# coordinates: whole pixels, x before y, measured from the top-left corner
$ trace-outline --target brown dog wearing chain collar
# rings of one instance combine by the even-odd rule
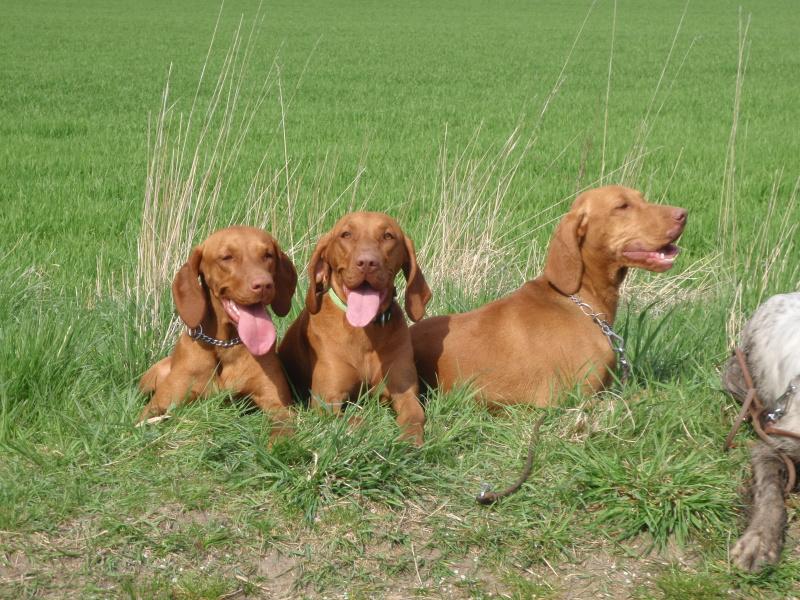
[[[273,435],[287,432],[291,419],[291,397],[287,382],[275,351],[276,331],[269,315],[268,305],[278,316],[285,316],[289,311],[297,280],[296,271],[291,261],[270,235],[258,229],[249,227],[230,227],[214,233],[194,249],[175,277],[172,288],[178,314],[190,330],[181,334],[171,356],[156,363],[141,377],[140,388],[144,393],[154,393],[152,398],[141,414],[139,420],[163,414],[171,405],[189,401],[218,389],[227,389],[246,396],[271,416],[275,425]]]
[[[609,186],[587,191],[579,196],[557,227],[549,247],[543,274],[508,296],[466,313],[429,318],[412,326],[411,332],[417,368],[423,381],[447,390],[461,382],[471,382],[481,400],[493,405],[529,403],[539,406],[549,405],[563,391],[579,386],[589,393],[598,390],[607,383],[616,361],[611,341],[598,324],[599,318],[613,325],[618,303],[619,289],[629,268],[637,267],[660,273],[671,268],[679,250],[674,244],[685,228],[687,216],[686,209],[647,203],[638,191],[620,186]],[[595,320],[585,313],[597,314]]]
[[[423,441],[424,413],[418,398],[418,380],[413,358],[409,330],[402,311],[395,299],[395,276],[401,269],[406,277],[405,310],[414,322],[422,318],[431,293],[418,266],[413,244],[391,217],[382,213],[358,212],[346,215],[318,242],[308,265],[309,286],[305,308],[287,332],[279,348],[279,354],[296,389],[301,396],[311,395],[312,405],[339,413],[343,405],[364,387],[378,389],[383,399],[391,402],[403,435],[419,446]]]

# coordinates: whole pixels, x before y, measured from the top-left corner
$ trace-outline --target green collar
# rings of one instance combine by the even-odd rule
[[[334,304],[340,309],[345,312],[347,311],[347,305],[334,291],[331,286],[328,290],[328,295]],[[377,316],[372,323],[380,325],[385,325],[390,320],[391,316],[392,307],[391,304],[386,311]]]
[[[328,295],[336,306],[342,310],[346,312],[347,308],[346,304],[334,291],[331,286],[328,290]]]

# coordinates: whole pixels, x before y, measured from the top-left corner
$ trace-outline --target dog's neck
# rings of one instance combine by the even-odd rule
[[[592,306],[596,312],[606,313],[609,323],[614,323],[619,300],[619,289],[627,273],[627,267],[616,265],[607,265],[603,268],[594,268],[586,263],[577,295]]]
[[[385,326],[391,319],[393,312],[393,308],[396,302],[396,289],[393,285],[385,300],[380,305],[375,319],[369,325],[377,325],[381,327]],[[338,294],[334,286],[330,286],[327,291],[323,293],[322,303],[322,307],[330,307],[334,307],[336,312],[346,313],[347,309],[347,304],[343,299],[344,293]],[[348,323],[346,319],[343,322],[346,328],[356,330],[364,328],[354,327]]]
[[[329,286],[326,291],[322,292],[323,296],[333,293],[340,302],[335,304],[339,310],[346,310],[347,301],[343,283],[337,278],[332,278]],[[378,310],[378,314],[382,314],[390,311],[397,294],[394,284],[392,283],[387,290],[386,297],[381,303]]]
[[[208,335],[217,339],[225,341],[237,337],[237,331],[236,327],[231,321],[224,309],[219,299],[213,293],[207,293],[210,301],[211,310],[207,311],[201,323],[204,332]]]

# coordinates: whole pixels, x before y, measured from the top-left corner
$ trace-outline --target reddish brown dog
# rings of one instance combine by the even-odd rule
[[[543,275],[527,283],[510,295],[467,313],[427,319],[413,326],[411,332],[417,368],[423,380],[448,390],[460,382],[472,382],[482,400],[492,404],[530,403],[543,407],[556,400],[560,391],[572,389],[577,385],[590,392],[598,390],[607,383],[616,361],[608,340],[598,327],[569,297],[575,294],[610,323],[614,323],[620,286],[629,268],[638,267],[657,272],[669,270],[679,252],[674,243],[683,231],[687,216],[686,209],[648,204],[637,190],[616,186],[609,186],[581,193],[557,227],[549,248]]]
[[[404,435],[420,446],[423,440],[424,413],[418,398],[418,377],[414,365],[410,335],[402,310],[395,300],[395,275],[402,269],[407,281],[405,304],[407,314],[414,322],[422,318],[431,293],[418,266],[412,241],[406,237],[394,219],[382,213],[358,212],[346,215],[318,242],[308,266],[309,284],[305,308],[289,329],[279,348],[279,355],[299,394],[304,395],[310,392],[313,405],[339,412],[345,402],[359,392],[362,385],[379,390],[382,398],[391,402]]]
[[[140,420],[164,413],[170,405],[189,401],[218,389],[228,389],[251,398],[256,405],[270,414],[275,424],[274,434],[284,433],[291,421],[291,396],[286,379],[275,351],[276,331],[265,305],[270,305],[277,315],[285,316],[289,311],[297,280],[295,267],[270,235],[258,229],[249,227],[230,227],[216,232],[194,249],[175,277],[172,288],[178,314],[191,331],[182,333],[171,356],[156,363],[141,377],[140,390],[155,393],[140,416]]]

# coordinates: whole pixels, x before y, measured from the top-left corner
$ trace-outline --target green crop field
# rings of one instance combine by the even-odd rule
[[[241,597],[782,598],[800,595],[800,503],[789,497],[789,526],[782,563],[753,576],[736,571],[727,554],[745,524],[749,433],[743,429],[732,452],[720,448],[739,406],[720,391],[718,373],[746,316],[769,294],[799,289],[800,104],[798,97],[800,11],[791,0],[663,2],[570,1],[302,2],[68,2],[11,0],[3,5],[0,33],[0,598],[228,598]],[[357,427],[298,407],[296,435],[268,448],[269,423],[262,413],[223,395],[174,410],[173,418],[149,427],[133,427],[145,399],[135,389],[140,373],[168,351],[177,331],[168,284],[194,242],[230,222],[262,225],[274,233],[302,272],[314,242],[345,211],[362,207],[391,213],[415,240],[422,269],[435,293],[428,314],[469,309],[508,292],[538,274],[553,225],[580,190],[615,181],[641,189],[651,200],[687,207],[691,213],[676,268],[663,275],[636,272],[626,283],[617,325],[627,340],[635,377],[593,398],[570,395],[545,413],[532,476],[519,493],[489,508],[473,501],[483,480],[502,486],[517,476],[539,410],[516,407],[494,416],[474,404],[470,390],[427,396],[426,444],[419,450],[399,441],[392,411],[365,397],[360,408],[370,427]],[[292,314],[276,321],[282,333],[300,309],[307,278],[302,275]]]

